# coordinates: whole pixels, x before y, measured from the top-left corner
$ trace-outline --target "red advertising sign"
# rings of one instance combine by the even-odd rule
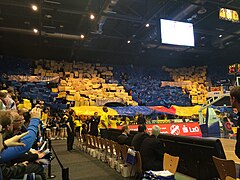
[[[178,123],[160,124],[146,124],[147,130],[151,132],[154,125],[158,125],[160,128],[161,129],[160,132],[165,134],[169,134],[185,136],[195,136],[202,137],[202,135],[200,127],[198,123],[197,122],[194,122],[190,123]],[[138,129],[138,125],[129,125],[130,130],[135,131],[139,130]],[[117,126],[118,129],[121,129],[122,126]]]

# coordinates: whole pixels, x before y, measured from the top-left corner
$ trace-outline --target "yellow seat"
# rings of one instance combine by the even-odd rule
[[[166,153],[164,153],[163,168],[165,170],[167,170],[174,174],[176,173],[178,165],[179,159],[179,157],[177,156],[172,156]]]

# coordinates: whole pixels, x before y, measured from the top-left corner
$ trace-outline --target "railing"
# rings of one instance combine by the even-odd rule
[[[57,155],[53,147],[52,146],[51,140],[49,140],[48,147],[54,154],[58,162],[58,163],[60,166],[62,170],[62,180],[69,180],[69,169],[68,167],[64,167]],[[51,162],[48,167],[48,177],[49,179],[54,178],[55,178],[55,175],[52,175],[51,172]]]
[[[199,120],[200,124],[204,124],[205,123],[205,119],[202,113],[202,111],[210,106],[216,102],[220,100],[224,97],[229,96],[229,94],[222,94],[216,97],[213,97],[208,100],[207,99],[207,104],[201,105],[203,106],[199,109],[198,113],[199,111]]]

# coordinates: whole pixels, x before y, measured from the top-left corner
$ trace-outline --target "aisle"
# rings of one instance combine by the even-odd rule
[[[75,147],[73,148],[77,149],[71,152],[66,151],[66,140],[56,140],[51,142],[60,160],[65,167],[69,167],[69,176],[70,180],[78,180],[82,179],[87,180],[97,179],[108,180],[106,179],[113,180],[118,180],[127,179],[129,178],[124,178],[118,173],[113,169],[110,168],[107,164],[100,161],[95,158],[93,158],[89,155],[85,153],[82,152]],[[52,162],[52,173],[58,177],[54,178],[59,180],[62,179],[61,169],[57,162],[56,157]]]

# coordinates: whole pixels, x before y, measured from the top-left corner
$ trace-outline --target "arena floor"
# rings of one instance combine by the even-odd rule
[[[129,178],[124,178],[117,172],[113,169],[110,168],[107,164],[100,161],[83,152],[82,152],[75,146],[74,145],[75,150],[69,153],[66,149],[66,140],[55,140],[51,142],[57,154],[64,167],[68,167],[69,169],[69,176],[70,180],[81,180],[79,179],[90,180],[94,179],[103,180],[113,180],[131,179]],[[62,179],[62,174],[61,169],[55,157],[52,162],[52,174],[56,175],[56,179]]]

